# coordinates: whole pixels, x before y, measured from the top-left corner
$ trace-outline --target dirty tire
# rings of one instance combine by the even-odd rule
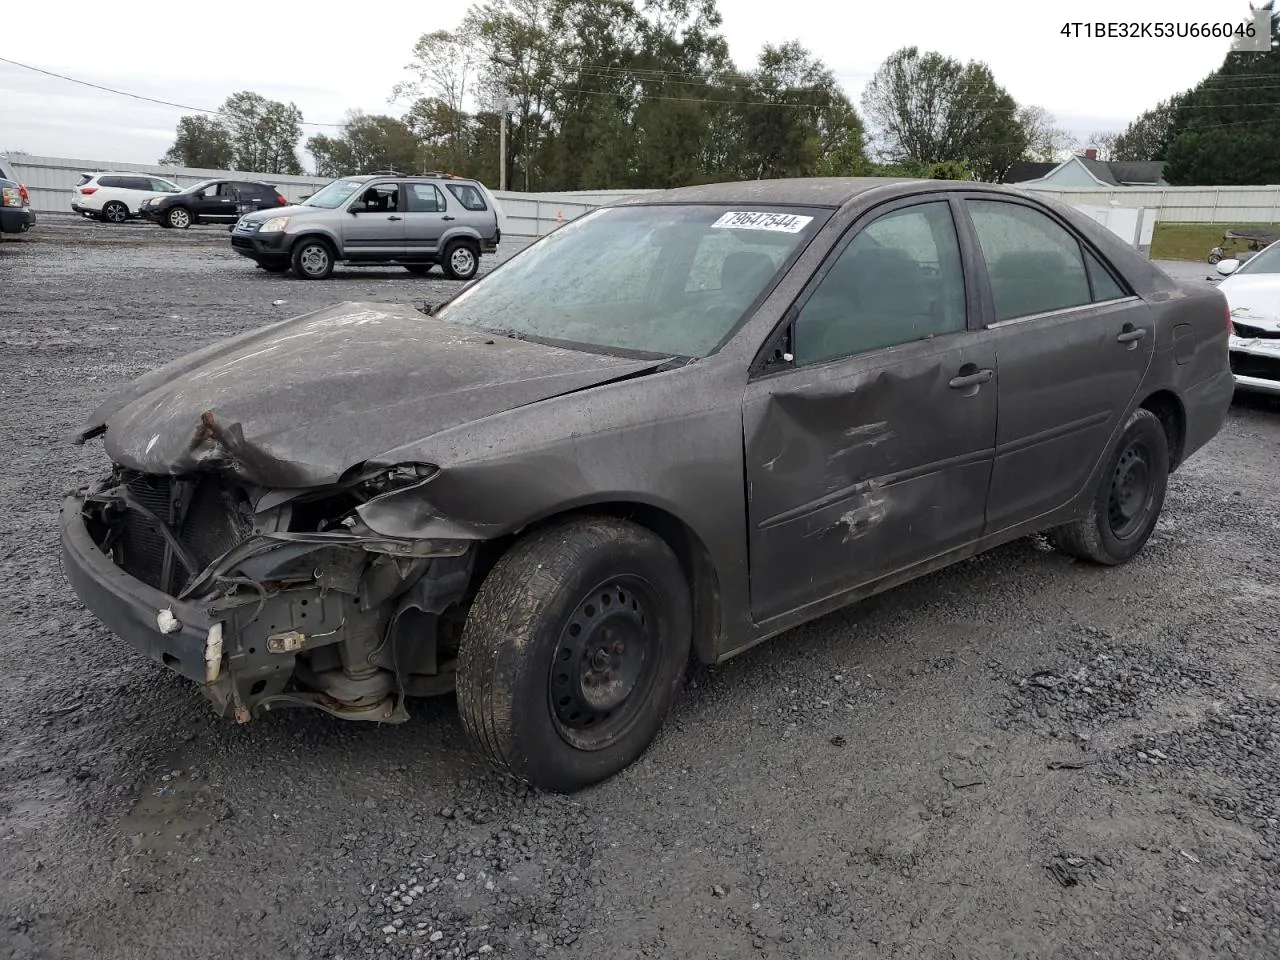
[[[110,201],[104,207],[102,213],[102,219],[106,222],[120,224],[126,223],[129,217],[129,212],[128,208],[125,204],[118,201]]]
[[[314,280],[325,280],[332,274],[334,266],[334,251],[328,242],[319,238],[305,238],[293,245],[291,256],[291,265],[294,273],[305,279]]]
[[[1050,539],[1056,548],[1080,559],[1103,565],[1117,565],[1128,561],[1142,549],[1157,523],[1166,494],[1169,465],[1168,440],[1159,418],[1149,410],[1140,408],[1131,415],[1118,441],[1108,456],[1108,463],[1085,517],[1050,532]]]
[[[472,279],[476,274],[479,266],[479,253],[475,246],[465,241],[453,241],[446,246],[442,260],[442,266],[446,275],[452,280],[465,281]]]
[[[190,211],[184,207],[178,206],[171,209],[166,216],[165,220],[168,226],[178,229],[188,229],[194,221],[194,218]]]
[[[667,544],[648,530],[623,520],[599,517],[565,521],[531,533],[505,553],[484,580],[469,613],[459,652],[456,688],[462,724],[472,748],[500,768],[535,787],[569,793],[606,779],[635,761],[645,751],[660,728],[680,687],[690,650],[692,626],[690,593],[681,565]],[[571,725],[564,712],[579,704],[590,714]],[[630,694],[614,703],[631,681]]]

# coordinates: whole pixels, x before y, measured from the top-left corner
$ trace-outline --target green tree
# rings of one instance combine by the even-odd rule
[[[298,175],[304,172],[296,151],[301,135],[302,112],[294,105],[270,100],[252,91],[242,91],[231,95],[219,109],[219,123],[227,132],[232,151],[232,164],[235,169],[251,172]]]
[[[485,0],[470,7],[455,32],[425,34],[416,45],[409,80],[392,90],[392,100],[405,105],[403,120],[418,139],[427,162],[461,172],[496,171],[498,160],[498,122],[503,103],[510,103],[507,154],[510,185],[518,189],[558,190],[676,186],[713,180],[813,174],[853,174],[868,171],[862,122],[826,67],[796,42],[767,46],[750,72],[738,72],[730,58],[715,0]],[[327,139],[318,141],[323,149],[337,150]]]
[[[165,165],[214,170],[225,170],[231,168],[233,161],[233,153],[228,132],[216,118],[199,115],[188,115],[179,119],[175,142],[158,162]]]
[[[1221,66],[1181,98],[1173,115],[1168,143],[1163,152],[1165,178],[1172,184],[1212,186],[1280,183],[1280,100],[1276,92],[1280,87],[1280,10],[1272,13],[1272,51],[1265,53],[1228,52]],[[1275,10],[1270,1],[1263,9]]]
[[[402,120],[390,116],[365,114],[359,111],[350,111],[340,136],[315,135],[307,141],[307,148],[316,160],[316,172],[318,176],[337,177],[389,169],[410,172],[421,168],[423,153],[414,131]]]
[[[963,63],[935,52],[922,52],[915,46],[896,51],[879,67],[862,96],[863,111],[874,130],[874,140],[881,158],[892,162],[913,161],[922,165],[952,160],[966,160],[977,175],[988,180],[998,179],[1031,147],[1031,136],[1019,116],[1017,103],[996,81],[987,65],[977,62]]]
[[[1129,124],[1122,133],[1107,135],[1105,155],[1099,145],[1100,157],[1110,160],[1123,161],[1145,161],[1165,159],[1165,153],[1170,143],[1186,122],[1186,116],[1181,109],[1186,100],[1187,94],[1183,93],[1170,97],[1143,113]]]

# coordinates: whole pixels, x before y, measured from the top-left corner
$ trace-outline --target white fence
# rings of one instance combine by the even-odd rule
[[[1112,206],[1155,209],[1157,221],[1235,224],[1280,222],[1280,185],[1268,186],[1065,188],[1027,188],[1050,194],[1073,206]]]
[[[1154,212],[1155,221],[1200,222],[1235,224],[1280,222],[1280,185],[1259,187],[1067,188],[1033,188],[1080,208],[1136,208]],[[276,175],[18,155],[8,157],[18,177],[30,190],[33,208],[39,213],[69,212],[71,191],[82,173],[109,171],[145,173],[163,177],[184,186],[209,178],[233,176],[272,182],[289,201],[296,201],[328,182],[325,178]],[[503,213],[502,233],[514,237],[537,237],[553,231],[555,227],[599,206],[653,191],[643,190],[548,192],[544,193],[495,192]]]

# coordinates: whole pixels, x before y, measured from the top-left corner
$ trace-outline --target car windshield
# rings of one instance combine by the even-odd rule
[[[737,327],[753,303],[830,215],[830,211],[747,204],[735,207],[692,205],[645,205],[602,208],[579,218],[547,236],[439,308],[435,317],[507,335],[583,347],[661,356],[702,357],[715,350]]]
[[[1241,265],[1236,272],[1240,274],[1273,274],[1280,273],[1280,242],[1274,242]]]
[[[303,205],[331,209],[338,207],[363,185],[365,181],[353,180],[338,180],[330,183],[304,201]]]

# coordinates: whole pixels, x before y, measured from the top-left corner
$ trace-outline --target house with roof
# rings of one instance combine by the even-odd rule
[[[1089,148],[1081,155],[1076,155],[1061,163],[1029,162],[1017,162],[1011,166],[1002,182],[1030,189],[1068,187],[1101,188],[1169,186],[1163,175],[1164,161],[1102,161],[1097,159],[1097,149]]]

